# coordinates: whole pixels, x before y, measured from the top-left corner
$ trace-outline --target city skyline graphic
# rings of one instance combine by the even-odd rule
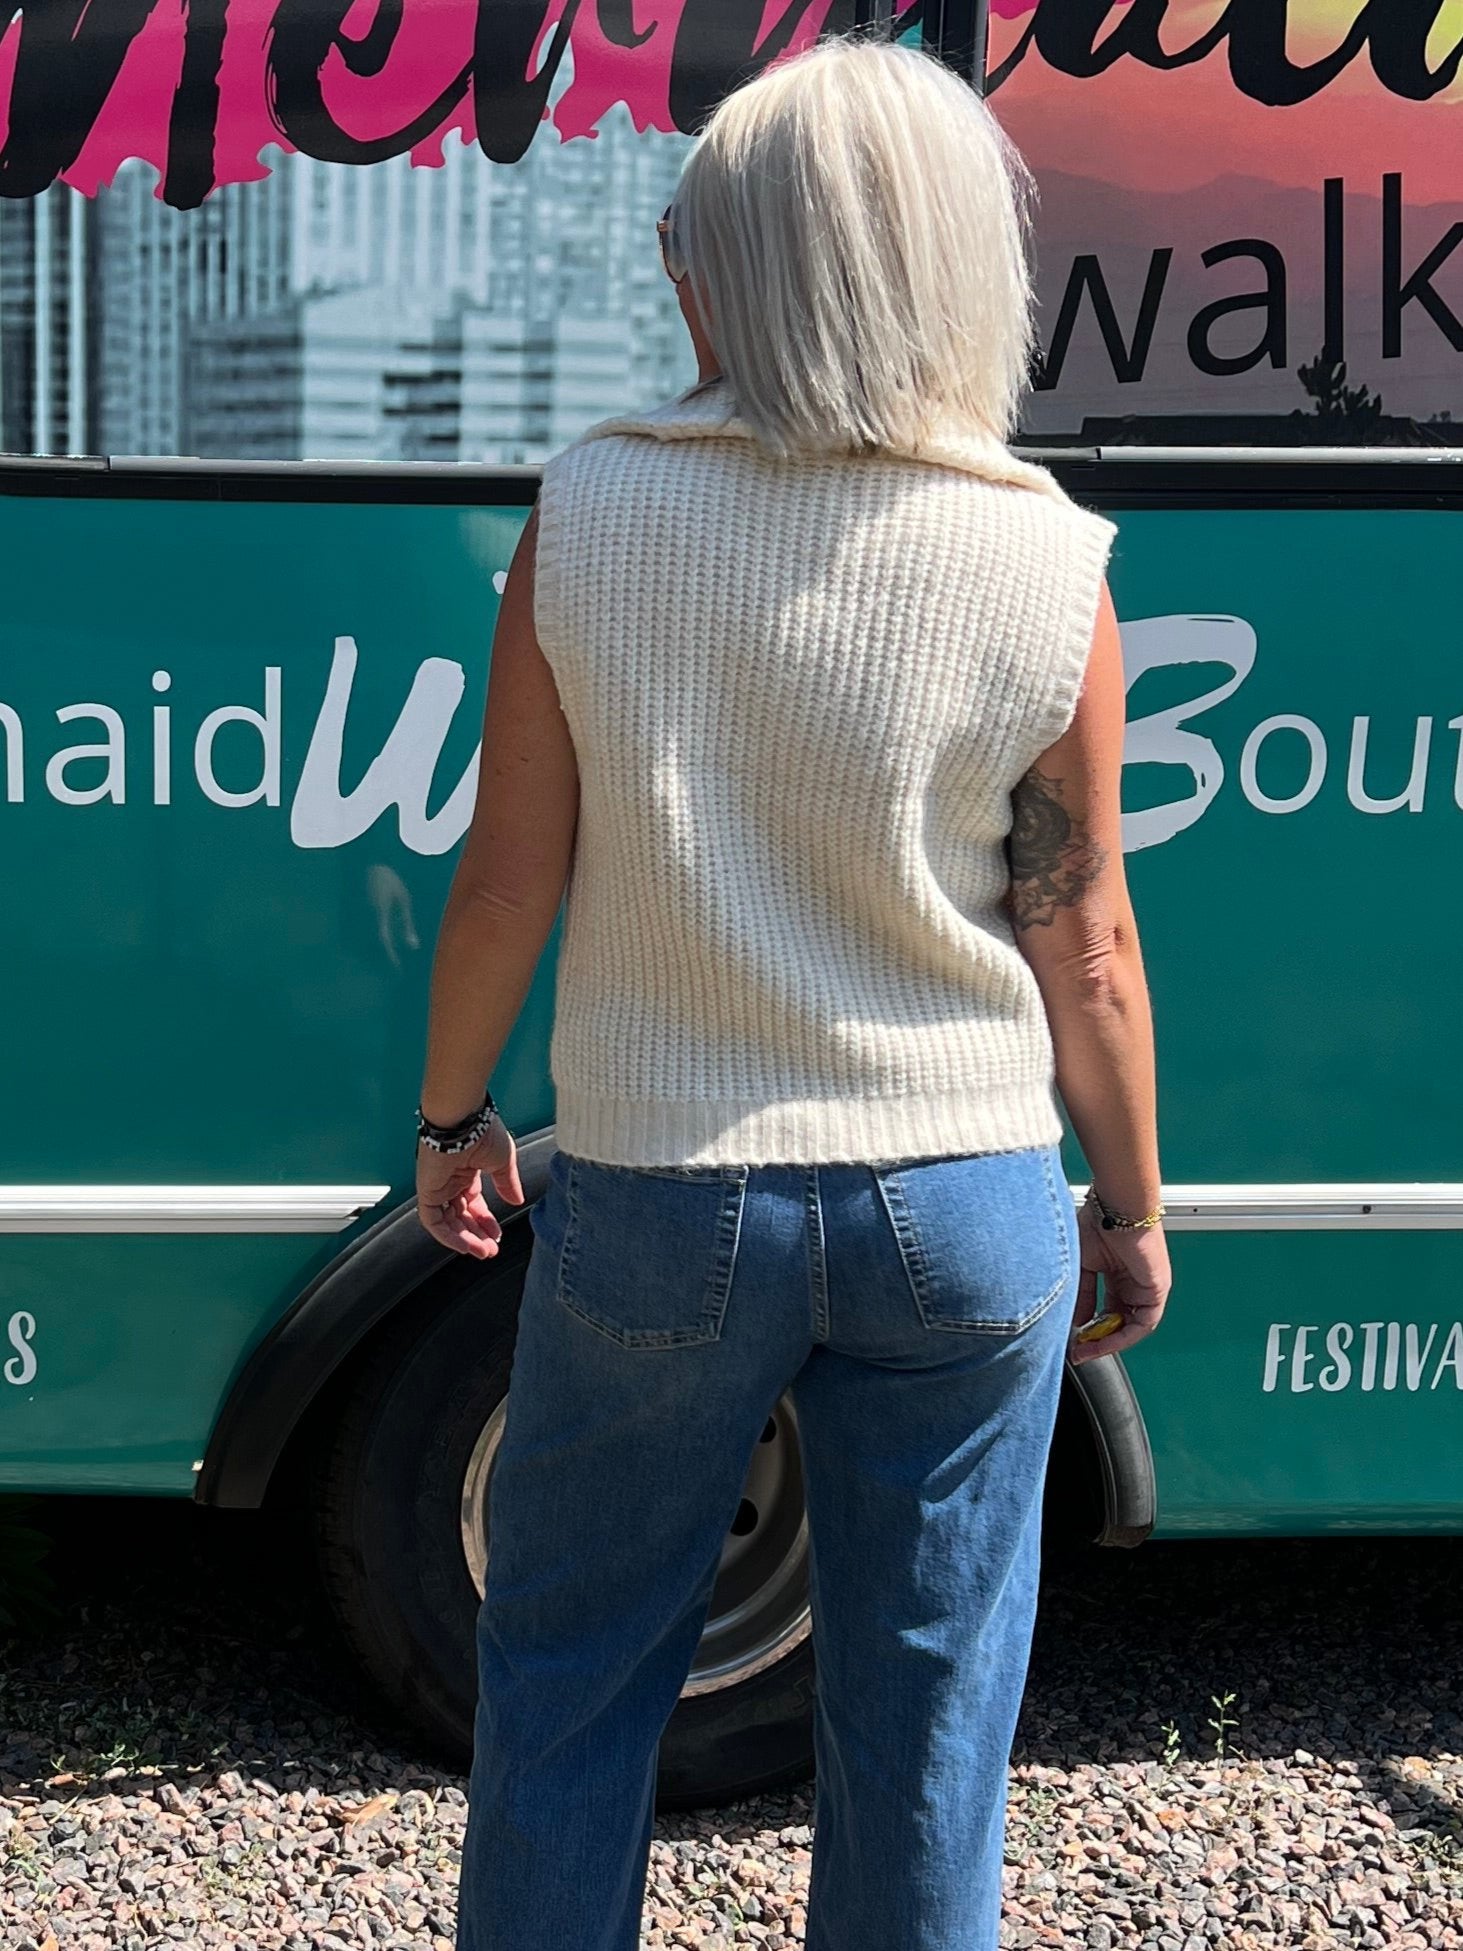
[[[35,198],[0,202],[0,445],[11,454],[516,463],[541,462],[597,419],[670,396],[694,379],[694,358],[656,247],[655,221],[670,200],[692,138],[636,128],[623,104],[607,111],[596,135],[565,141],[546,128],[517,165],[495,165],[453,133],[443,142],[440,166],[424,167],[404,155],[367,167],[333,164],[281,149],[262,155],[268,176],[223,186],[195,210],[177,211],[158,199],[158,170],[134,159],[90,199],[59,182]]]

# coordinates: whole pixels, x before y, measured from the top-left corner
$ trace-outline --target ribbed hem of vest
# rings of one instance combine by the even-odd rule
[[[1061,1142],[1063,1127],[1051,1089],[1028,1084],[999,1093],[987,1090],[881,1099],[746,1101],[708,1100],[624,1100],[558,1088],[555,1142],[561,1151],[593,1161],[631,1166],[804,1163],[871,1163],[947,1155],[1007,1151]]]

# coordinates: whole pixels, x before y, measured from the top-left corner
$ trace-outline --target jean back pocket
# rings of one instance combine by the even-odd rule
[[[915,1304],[925,1327],[1002,1335],[1017,1334],[1040,1318],[1069,1285],[1077,1256],[1077,1219],[1055,1145],[1006,1152],[916,1160],[871,1168],[889,1218]]]
[[[747,1166],[639,1168],[613,1165],[561,1153],[565,1209],[558,1267],[558,1296],[565,1307],[614,1342],[629,1348],[670,1348],[709,1343],[720,1337],[734,1272],[748,1175]]]

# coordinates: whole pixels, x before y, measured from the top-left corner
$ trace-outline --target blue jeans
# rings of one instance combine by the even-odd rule
[[[479,1703],[460,1891],[458,1951],[636,1951],[648,1864],[659,1739],[687,1677],[756,1440],[790,1384],[803,1451],[817,1683],[815,1825],[806,1942],[811,1951],[997,1951],[1008,1765],[1034,1628],[1044,1481],[1078,1284],[1077,1219],[1057,1148],[890,1163],[628,1169],[555,1153],[546,1191],[530,1212],[534,1234],[501,1444],[490,1485],[487,1589],[479,1620]]]

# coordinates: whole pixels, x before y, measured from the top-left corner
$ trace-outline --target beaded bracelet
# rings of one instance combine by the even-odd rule
[[[1093,1186],[1089,1186],[1085,1202],[1097,1211],[1104,1230],[1140,1230],[1152,1228],[1160,1223],[1166,1214],[1166,1207],[1162,1202],[1150,1213],[1141,1217],[1126,1216],[1118,1213],[1104,1202]]]
[[[490,1092],[485,1090],[483,1104],[466,1118],[451,1126],[436,1125],[427,1120],[420,1106],[417,1111],[417,1141],[424,1147],[442,1154],[450,1155],[469,1150],[485,1136],[499,1112]]]

